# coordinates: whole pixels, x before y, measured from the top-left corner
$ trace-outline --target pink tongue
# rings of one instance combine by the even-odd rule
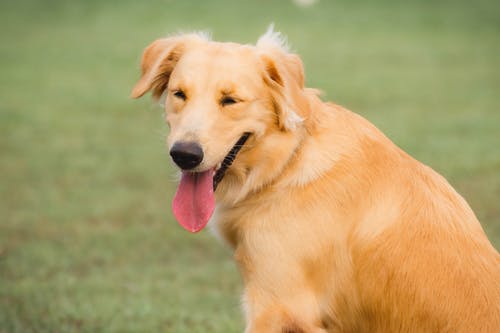
[[[172,204],[173,212],[180,225],[190,232],[197,232],[203,229],[208,222],[213,212],[215,205],[215,198],[213,190],[213,182],[214,170],[206,170],[208,171],[198,173],[182,172],[182,177]]]

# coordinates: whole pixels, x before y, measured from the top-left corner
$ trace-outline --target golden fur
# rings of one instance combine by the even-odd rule
[[[214,42],[199,34],[179,35],[155,41],[145,50],[142,61],[142,76],[131,94],[136,98],[151,90],[155,99],[165,94],[166,119],[171,129],[168,139],[169,148],[178,139],[198,140],[206,154],[196,172],[216,167],[243,133],[250,132],[250,137],[216,191],[217,207],[213,219],[215,229],[232,248],[244,281],[244,308],[247,321],[246,333],[265,332],[468,332],[500,332],[500,256],[488,240],[470,207],[440,175],[403,152],[368,121],[338,105],[322,102],[315,90],[305,88],[302,64],[298,56],[288,52],[279,34],[269,31],[255,46]],[[223,96],[230,96],[237,102],[229,105],[220,104]],[[180,89],[186,94],[185,101],[173,95]]]

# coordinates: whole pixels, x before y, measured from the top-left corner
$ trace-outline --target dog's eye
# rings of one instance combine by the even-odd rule
[[[222,106],[226,106],[236,104],[237,102],[237,100],[229,96],[225,96],[221,99],[220,103]]]
[[[184,92],[182,90],[178,90],[174,92],[173,95],[178,98],[184,100],[186,100],[186,96]]]

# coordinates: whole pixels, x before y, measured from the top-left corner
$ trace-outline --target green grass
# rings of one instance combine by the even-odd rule
[[[293,47],[304,59],[308,85],[323,89],[326,97],[369,118],[400,146],[444,175],[471,204],[496,248],[500,248],[500,45],[500,6],[498,1],[323,1],[311,8],[299,8],[286,1],[117,1],[49,1],[3,0],[0,4],[0,254],[0,333],[39,332],[241,332],[244,326],[239,307],[240,279],[229,252],[207,232],[192,236],[181,229],[172,218],[169,205],[174,191],[173,171],[164,147],[165,128],[160,109],[147,100],[133,101],[127,97],[138,75],[138,63],[143,48],[156,37],[180,30],[210,29],[216,39],[253,42],[271,22],[287,34]]]

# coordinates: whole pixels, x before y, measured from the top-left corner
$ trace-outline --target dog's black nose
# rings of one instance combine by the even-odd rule
[[[175,143],[171,149],[170,154],[176,164],[182,169],[186,170],[191,169],[199,165],[202,161],[204,156],[203,151],[201,147],[198,143],[194,142],[185,142],[181,141]]]

